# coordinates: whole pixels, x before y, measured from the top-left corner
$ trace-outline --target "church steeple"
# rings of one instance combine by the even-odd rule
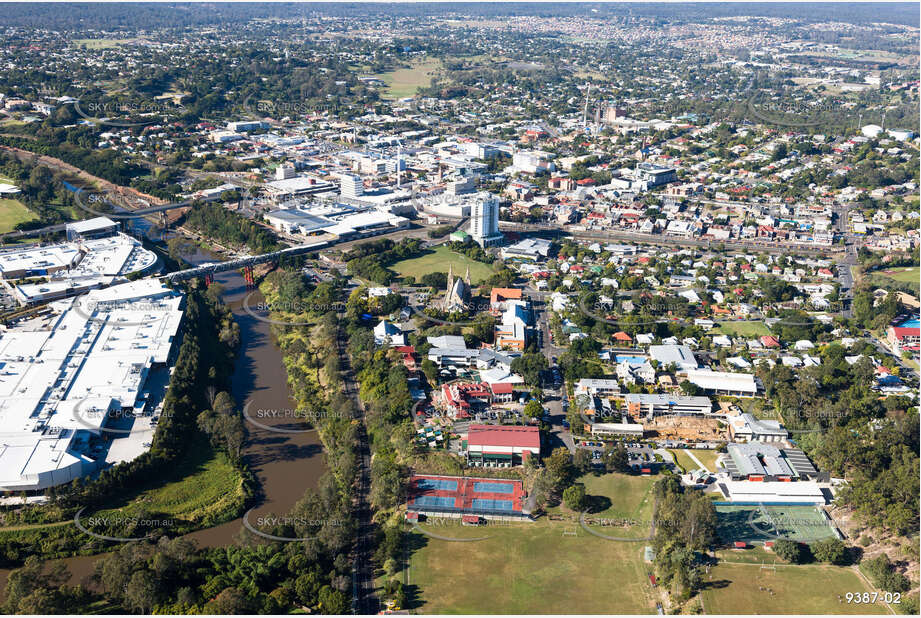
[[[470,284],[470,278],[469,265],[467,265],[466,273],[465,278],[465,282],[469,288]]]

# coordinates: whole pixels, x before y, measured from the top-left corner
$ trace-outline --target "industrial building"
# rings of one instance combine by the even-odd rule
[[[297,176],[281,180],[277,180],[265,183],[264,188],[265,192],[277,203],[299,197],[321,193],[335,191],[337,187],[332,183],[317,177],[311,176]]]
[[[112,424],[128,421],[127,411],[139,416],[148,413],[148,378],[157,371],[159,384],[166,385],[170,365],[174,360],[174,344],[183,314],[183,296],[154,280],[141,280],[94,291],[80,297],[52,303],[51,311],[0,334],[0,445],[0,491],[35,491],[74,480],[117,461],[128,460],[144,452],[143,444],[153,436],[149,418],[135,420],[125,429],[111,430]],[[120,438],[111,440],[113,430]],[[112,450],[117,441],[119,454]],[[146,429],[144,436],[135,434]]]
[[[552,244],[549,240],[537,238],[526,238],[512,245],[502,248],[501,253],[501,257],[506,260],[512,260],[536,262],[547,258]]]
[[[68,230],[74,241],[52,245],[30,247],[0,253],[0,278],[8,281],[21,279],[42,278],[38,281],[26,281],[12,286],[14,296],[21,305],[31,305],[76,295],[124,281],[128,274],[152,271],[159,264],[156,254],[144,248],[142,243],[130,236],[120,233],[109,234],[105,225],[101,224],[96,226],[79,226]],[[82,233],[89,233],[91,238],[83,238]]]
[[[336,203],[309,207],[280,209],[266,213],[265,219],[276,230],[290,234],[314,235],[327,233],[332,234],[341,239],[350,239],[368,237],[408,228],[410,224],[410,220],[382,209],[362,208],[345,204]]]
[[[780,448],[771,444],[759,443],[732,443],[727,446],[728,457],[722,458],[731,480],[766,481],[776,481],[815,480],[818,475],[817,470],[801,450],[794,448]]]

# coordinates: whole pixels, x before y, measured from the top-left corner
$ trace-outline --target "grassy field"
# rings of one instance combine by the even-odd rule
[[[133,39],[102,39],[74,39],[73,44],[89,49],[103,49],[114,48],[133,41]]]
[[[675,456],[679,464],[684,468],[685,472],[689,472],[701,468],[687,453],[685,449],[676,448],[670,450]]]
[[[613,473],[599,475],[587,474],[577,480],[584,484],[591,503],[590,518],[616,520],[614,525],[606,526],[596,525],[592,527],[602,533],[611,536],[630,538],[644,538],[648,536],[653,514],[653,499],[651,493],[656,478],[648,476],[636,476]],[[572,514],[569,510],[562,506],[548,508],[548,514]]]
[[[710,472],[715,472],[717,468],[716,461],[719,454],[716,450],[708,449],[691,449],[691,451]]]
[[[767,326],[762,322],[752,322],[741,321],[737,322],[722,322],[709,332],[716,334],[723,334],[735,337],[743,337],[748,338],[771,334]]]
[[[845,593],[870,591],[863,580],[850,568],[824,565],[777,565],[776,571],[762,570],[760,564],[739,564],[722,562],[703,575],[704,589],[701,596],[707,614],[888,614],[885,604],[866,605],[848,604],[844,599]]]
[[[17,224],[38,218],[36,214],[30,210],[18,200],[5,198],[0,200],[0,233],[5,233],[14,229]]]
[[[876,273],[899,282],[910,283],[918,283],[921,276],[921,268],[917,267],[901,267],[879,271]]]
[[[453,264],[454,275],[464,277],[468,265],[470,269],[471,283],[475,285],[490,276],[493,271],[489,265],[469,259],[465,256],[455,253],[443,246],[439,246],[419,257],[401,261],[394,264],[391,268],[401,276],[414,276],[418,281],[423,275],[434,272],[442,272],[447,273],[449,265]]]
[[[409,533],[410,554],[408,576],[410,598],[409,609],[416,613],[487,614],[621,614],[654,613],[654,605],[642,558],[643,544],[612,542],[591,535],[568,522],[555,522],[545,518],[536,522],[470,529],[459,526],[430,528],[436,533],[454,538],[472,538],[488,536],[486,540],[471,542],[455,542],[436,539],[415,532]],[[563,536],[564,531],[575,531],[575,536]]]
[[[426,58],[425,60],[413,62],[411,67],[397,69],[393,71],[372,75],[387,84],[387,88],[384,94],[384,98],[397,99],[408,97],[415,95],[418,88],[430,86],[435,73],[442,65],[440,60],[433,58]]]
[[[153,488],[143,488],[134,494],[124,506],[107,512],[117,512],[124,516],[135,516],[141,513],[156,513],[195,522],[206,522],[230,508],[233,502],[242,498],[238,490],[242,479],[223,452],[213,452],[209,447],[192,451],[186,459],[169,472],[170,482]]]

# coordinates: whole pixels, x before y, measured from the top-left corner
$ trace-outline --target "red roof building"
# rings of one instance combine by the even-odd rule
[[[483,383],[456,383],[442,385],[442,400],[446,408],[457,418],[468,418],[475,405],[487,405],[493,402],[493,391],[487,384]]]
[[[777,338],[773,336],[769,335],[765,335],[760,337],[760,341],[763,346],[767,348],[779,348],[780,344]]]
[[[888,328],[887,333],[887,339],[893,350],[898,354],[905,350],[912,352],[917,352],[921,346],[921,327],[897,327],[893,326]]]
[[[540,457],[540,431],[538,427],[530,426],[471,425],[468,432],[466,443],[466,453],[469,464],[491,467],[508,467],[523,464],[529,457]]]
[[[512,383],[493,383],[489,385],[493,395],[493,401],[497,403],[508,403],[512,401],[514,397],[514,389]]]

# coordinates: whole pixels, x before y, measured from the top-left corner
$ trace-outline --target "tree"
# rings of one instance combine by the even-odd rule
[[[604,458],[604,464],[607,472],[613,472],[626,473],[630,471],[629,456],[627,451],[622,443],[618,443],[614,448],[606,452]]]
[[[213,599],[206,604],[204,608],[204,613],[213,614],[244,614],[253,613],[256,609],[250,599],[242,592],[233,587],[228,587],[223,590]]]
[[[512,372],[516,373],[522,376],[526,383],[534,387],[539,386],[540,382],[541,374],[548,369],[547,359],[543,354],[526,352],[523,355],[512,360],[511,367]]]
[[[690,396],[694,396],[698,394],[700,388],[695,384],[687,380],[684,380],[678,384],[683,393]]]
[[[151,613],[152,608],[156,605],[160,597],[158,593],[156,582],[154,574],[146,570],[138,570],[133,573],[125,589],[125,601],[130,607],[139,613],[144,614]]]
[[[343,592],[334,589],[329,586],[323,586],[319,592],[319,606],[321,613],[341,615],[349,612],[350,607],[349,599]]]
[[[527,417],[533,419],[539,419],[543,417],[544,413],[544,409],[540,402],[535,399],[531,399],[524,407],[523,414]]]
[[[819,561],[839,565],[845,564],[847,556],[847,552],[846,547],[842,541],[833,537],[827,539],[816,541],[810,545],[811,552],[815,559]]]
[[[801,544],[797,542],[786,539],[779,539],[774,542],[773,550],[776,555],[787,562],[794,564],[800,563],[803,559],[803,553]]]
[[[567,507],[574,511],[579,512],[584,511],[587,505],[587,498],[584,484],[581,483],[577,483],[565,489],[563,493],[563,499]]]
[[[546,468],[550,476],[550,479],[556,491],[560,491],[562,487],[568,485],[575,476],[575,470],[569,450],[565,447],[557,447],[545,461]]]
[[[592,468],[592,457],[589,450],[583,449],[577,449],[573,457],[573,464],[578,471],[583,474],[590,472]]]

